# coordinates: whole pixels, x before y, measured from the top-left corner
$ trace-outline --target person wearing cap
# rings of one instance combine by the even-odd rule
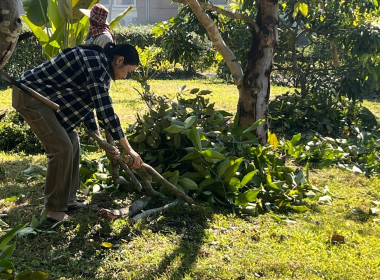
[[[67,210],[74,209],[82,206],[77,202],[76,193],[79,187],[79,139],[75,128],[82,123],[101,138],[97,124],[104,129],[108,131],[126,153],[132,157],[133,161],[131,168],[140,168],[143,162],[139,154],[132,149],[124,133],[117,115],[114,110],[112,100],[109,94],[111,80],[125,79],[139,64],[139,56],[136,48],[128,44],[121,44],[107,43],[104,48],[96,45],[83,45],[66,49],[60,52],[57,56],[22,74],[19,81],[38,92],[59,105],[59,109],[54,111],[14,86],[12,94],[12,105],[23,117],[40,140],[46,152],[47,158],[47,169],[45,181],[44,200],[44,209],[46,209],[48,218],[58,221],[68,219]],[[117,159],[121,156],[118,147],[107,152],[111,157]]]
[[[109,12],[108,9],[101,4],[97,3],[90,9],[79,9],[83,14],[89,17],[90,25],[89,30],[84,40],[84,44],[94,44],[103,47],[109,42],[116,43],[115,37],[110,28],[108,23],[107,18]]]

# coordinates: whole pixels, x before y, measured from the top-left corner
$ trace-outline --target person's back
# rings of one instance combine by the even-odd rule
[[[95,4],[90,10],[84,9],[80,9],[80,11],[90,18],[90,27],[87,35],[84,41],[85,44],[94,44],[103,47],[109,42],[116,43],[115,37],[110,29],[107,21],[108,11],[103,5],[99,4]]]

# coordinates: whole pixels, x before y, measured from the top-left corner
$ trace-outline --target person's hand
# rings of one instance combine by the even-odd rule
[[[143,161],[138,153],[131,149],[128,155],[132,157],[133,163],[133,164],[129,166],[133,169],[137,169],[140,168],[143,163]],[[124,157],[123,160],[125,159],[129,160],[129,158],[128,157]],[[126,163],[128,164],[128,160]]]
[[[103,147],[104,151],[105,149],[106,154],[112,158],[117,160],[118,159],[120,158],[120,152],[117,146],[112,146],[112,150],[107,144],[107,147]]]

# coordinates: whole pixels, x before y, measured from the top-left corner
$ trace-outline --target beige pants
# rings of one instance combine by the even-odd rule
[[[76,197],[76,192],[79,187],[79,141],[77,131],[67,133],[58,121],[53,110],[26,94],[14,86],[12,94],[12,105],[22,116],[40,140],[46,151],[48,162],[44,195],[45,199],[45,208],[55,211],[66,211],[69,201],[75,201]]]

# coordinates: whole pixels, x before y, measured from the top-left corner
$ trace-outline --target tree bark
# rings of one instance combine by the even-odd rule
[[[268,124],[267,120],[268,114],[268,106],[270,94],[270,76],[273,66],[273,60],[275,48],[277,44],[278,36],[277,25],[278,27],[278,1],[262,0],[256,1],[257,9],[257,23],[259,30],[251,29],[252,37],[252,41],[251,48],[248,54],[248,59],[247,68],[244,73],[243,87],[239,91],[239,99],[237,112],[239,116],[239,124],[248,126],[260,119],[264,119],[266,121],[257,128],[256,134],[259,139],[261,144],[267,143],[267,136]]]
[[[202,25],[204,26],[215,48],[223,57],[232,75],[239,92],[239,100],[237,106],[238,124],[248,126],[260,119],[264,119],[266,121],[257,128],[256,134],[259,139],[261,144],[265,144],[267,141],[268,122],[267,124],[269,98],[270,94],[270,75],[272,70],[274,51],[277,44],[278,34],[277,28],[278,24],[278,0],[256,0],[258,14],[257,15],[256,23],[249,18],[238,13],[227,12],[210,4],[200,2],[196,0],[172,0],[175,2],[184,4],[189,6]],[[222,38],[215,22],[205,13],[203,9],[209,9],[222,14],[226,16],[244,21],[252,32],[252,43],[251,48],[248,54],[248,60],[247,69],[243,72],[242,68],[235,56]]]

